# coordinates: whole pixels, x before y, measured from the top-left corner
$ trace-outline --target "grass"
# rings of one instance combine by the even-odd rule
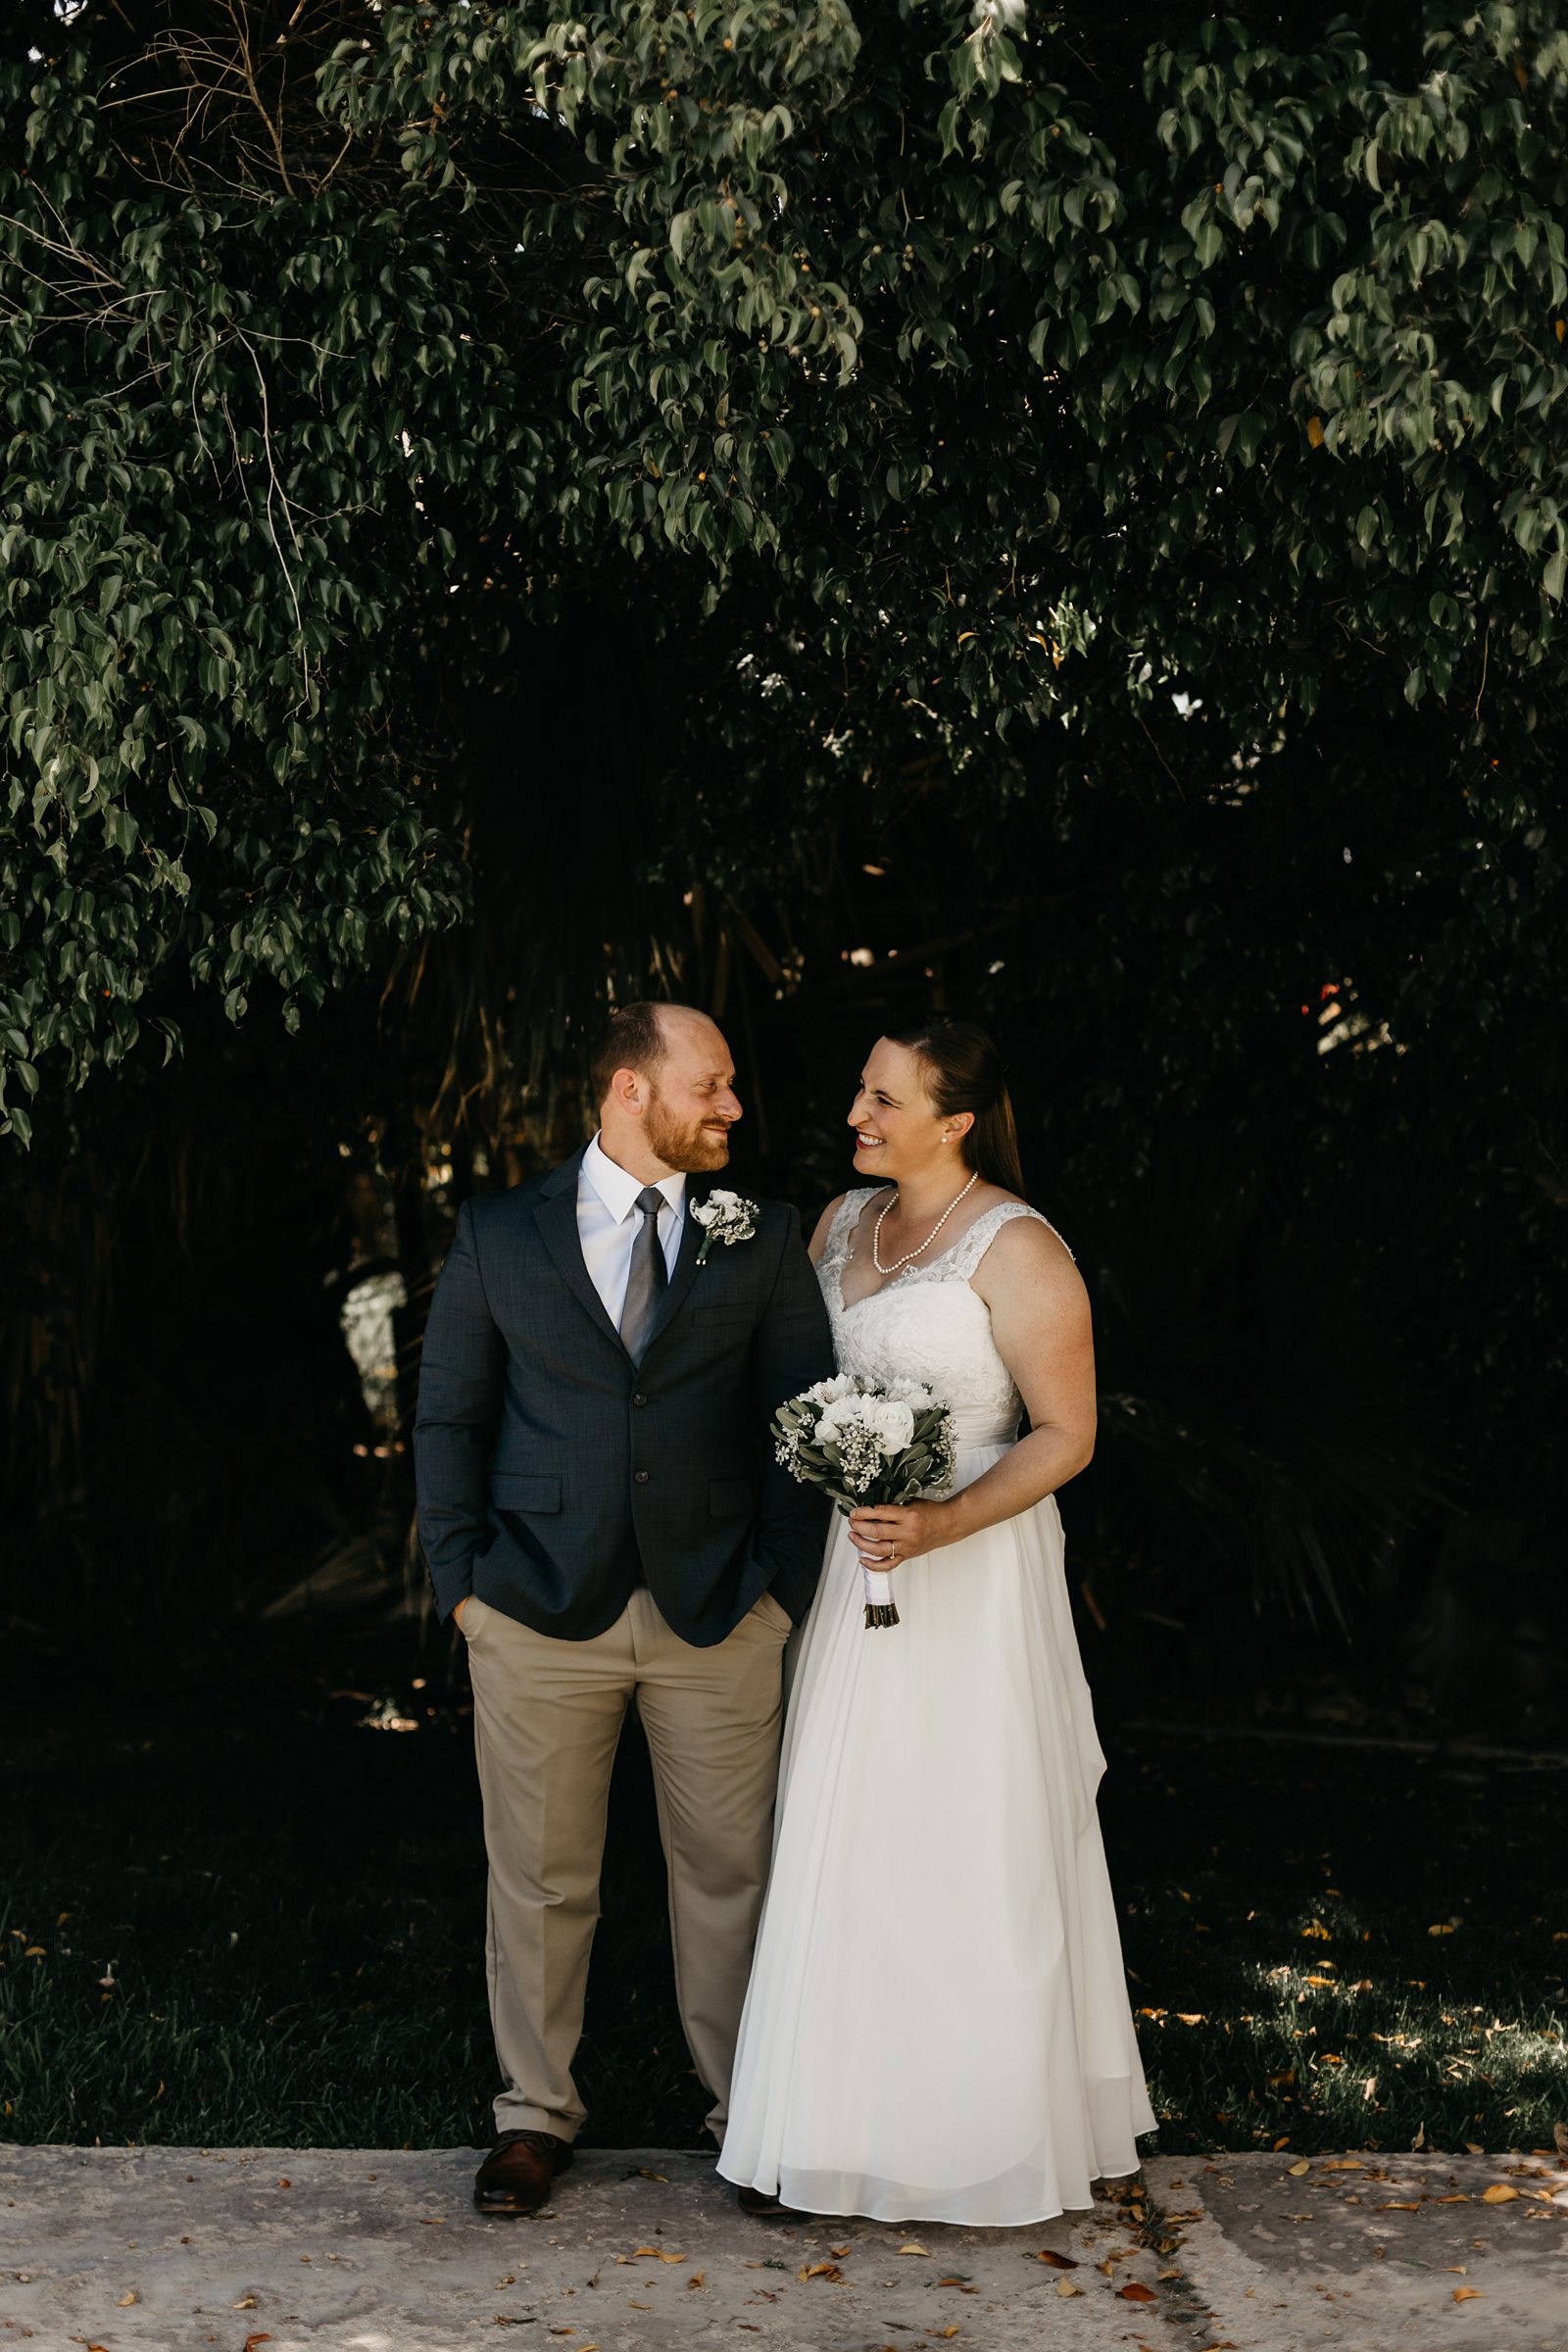
[[[379,1710],[419,1730],[372,1731],[364,1695],[301,1710],[252,1705],[206,1720],[102,1709],[69,1716],[13,1708],[0,1938],[0,2136],[25,2141],[390,2146],[469,2144],[486,2138],[493,2067],[483,1990],[483,1850],[462,1697],[404,1688]],[[1318,2149],[1547,2145],[1568,2109],[1568,1896],[1562,1881],[1561,1774],[1446,1772],[1417,1758],[1112,1733],[1102,1811],[1145,2058],[1164,2151],[1274,2145]],[[621,1751],[580,2077],[598,2145],[701,2145],[704,2107],[675,2020],[653,1802],[639,1741]]]

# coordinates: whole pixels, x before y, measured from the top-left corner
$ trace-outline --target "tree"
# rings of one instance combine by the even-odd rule
[[[38,54],[6,64],[0,394],[11,428],[0,490],[9,791],[0,939],[6,1118],[23,1139],[41,1061],[79,1077],[131,1049],[158,982],[185,970],[239,1014],[271,982],[288,1020],[394,944],[460,921],[468,888],[451,787],[466,696],[549,689],[549,627],[564,616],[604,631],[659,706],[646,781],[667,858],[725,887],[781,888],[835,795],[902,773],[986,808],[1137,757],[1219,790],[1341,696],[1362,712],[1435,702],[1447,775],[1476,819],[1471,917],[1528,946],[1508,882],[1558,888],[1541,736],[1560,709],[1556,618],[1568,558],[1561,452],[1565,34],[1547,5],[1434,13],[1424,42],[1379,12],[1363,26],[1132,15],[1097,29],[1000,0],[853,14],[840,0],[684,9],[628,0],[574,21],[517,8],[143,4],[33,22]],[[1172,696],[1204,706],[1200,759],[1175,746]],[[718,749],[726,787],[680,787]]]
[[[1345,1363],[1396,1299],[1476,1495],[1542,1488],[1546,1386],[1562,1351],[1561,785],[1566,35],[1551,5],[1378,9],[1023,13],[1014,0],[605,7],[571,20],[517,6],[368,8],[356,0],[120,0],[60,21],[36,0],[30,57],[0,72],[0,364],[8,811],[0,853],[0,1048],[12,1132],[90,1121],[140,1037],[207,1036],[190,985],[255,1025],[390,984],[409,1152],[535,1150],[607,986],[744,996],[769,1084],[792,1103],[764,1156],[804,1196],[835,1167],[826,1102],[839,1051],[930,986],[976,1006],[1005,1034],[1023,1081],[1033,1161],[1105,1228],[1102,1257],[1165,1261],[1195,1137],[1244,1206],[1201,1293],[1141,1308],[1217,1318],[1209,1431],[1255,1402],[1262,1416],[1222,1511],[1254,1517],[1279,1431],[1306,1413],[1250,1379],[1290,1324],[1270,1265],[1324,1266],[1334,1221],[1384,1281],[1335,1345]],[[1274,1494],[1311,1486],[1307,1446]]]

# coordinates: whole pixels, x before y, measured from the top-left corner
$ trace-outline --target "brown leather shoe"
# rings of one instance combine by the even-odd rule
[[[573,2154],[571,2143],[548,2132],[511,2129],[498,2134],[491,2150],[475,2176],[474,2204],[480,2212],[502,2215],[533,2215],[549,2202],[556,2179],[570,2166]]]
[[[806,2218],[800,2211],[783,2203],[777,2195],[762,2191],[753,2186],[743,2184],[737,2187],[737,2200],[741,2211],[750,2218],[762,2219],[797,2219]]]

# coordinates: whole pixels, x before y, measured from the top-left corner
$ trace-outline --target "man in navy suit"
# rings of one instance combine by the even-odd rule
[[[697,2075],[716,2096],[708,2124],[721,2140],[731,2064],[768,1862],[779,1747],[783,1643],[810,1603],[820,1566],[827,1507],[775,1464],[767,1432],[776,1404],[833,1368],[827,1316],[792,1207],[752,1201],[710,1240],[699,1218],[741,1113],[728,1048],[713,1022],[687,1006],[633,1004],[611,1017],[592,1061],[601,1129],[583,1152],[540,1180],[465,1202],[426,1326],[415,1440],[420,1531],[438,1612],[458,1623],[468,1648],[489,1869],[488,1983],[503,2087],[495,2102],[496,2139],[474,2186],[481,2211],[529,2214],[546,2202],[585,2115],[570,2071],[581,2028],[612,1766],[627,1704],[635,1702],[649,1740],[666,1858],[678,2001]]]

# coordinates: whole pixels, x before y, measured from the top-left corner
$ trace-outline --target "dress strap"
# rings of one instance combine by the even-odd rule
[[[1061,1241],[1076,1264],[1075,1255],[1058,1231],[1042,1213],[1023,1201],[1011,1200],[1003,1202],[982,1213],[964,1233],[949,1254],[953,1271],[965,1280],[972,1278],[993,1240],[1004,1225],[1020,1216],[1041,1222]]]
[[[821,1277],[837,1272],[848,1259],[857,1226],[867,1201],[874,1196],[869,1188],[851,1188],[842,1200],[831,1223],[819,1266]]]

